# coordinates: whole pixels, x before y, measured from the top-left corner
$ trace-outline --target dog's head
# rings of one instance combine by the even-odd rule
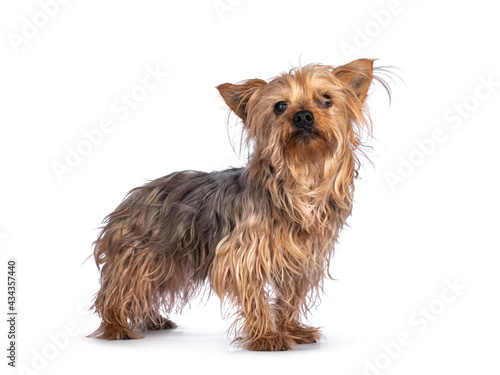
[[[371,124],[365,109],[365,101],[369,87],[373,79],[373,59],[359,59],[345,65],[337,67],[315,64],[293,69],[289,72],[276,77],[267,82],[259,79],[251,79],[238,84],[225,83],[217,87],[226,103],[242,120],[247,139],[254,147],[251,165],[267,166],[280,176],[287,178],[291,176],[295,179],[328,179],[334,175],[338,177],[339,190],[347,189],[356,173],[358,161],[356,153],[359,148],[364,130],[370,133]]]

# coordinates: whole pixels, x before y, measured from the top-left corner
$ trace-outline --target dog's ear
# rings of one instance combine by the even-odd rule
[[[247,106],[249,101],[256,91],[267,84],[266,81],[258,79],[251,79],[238,84],[225,83],[216,87],[230,109],[244,121],[246,120],[247,112]]]
[[[345,84],[352,88],[352,89],[362,103],[365,101],[369,87],[373,78],[373,64],[374,60],[370,59],[359,59],[338,67],[333,70],[334,75]]]

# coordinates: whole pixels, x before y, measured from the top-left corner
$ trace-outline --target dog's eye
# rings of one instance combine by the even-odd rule
[[[277,102],[274,107],[274,111],[278,114],[280,114],[284,112],[287,108],[287,106],[286,102],[282,101],[278,102]]]
[[[328,94],[322,94],[322,98],[318,100],[320,106],[324,108],[330,108],[332,105],[333,104],[332,99]]]

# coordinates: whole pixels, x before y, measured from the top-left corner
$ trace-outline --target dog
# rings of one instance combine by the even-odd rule
[[[100,273],[100,287],[92,307],[103,322],[91,336],[109,340],[142,338],[144,331],[175,328],[175,324],[167,318],[180,311],[203,290],[213,292],[234,310],[234,343],[248,350],[263,351],[288,350],[299,344],[316,343],[321,337],[321,331],[301,322],[316,303],[321,292],[338,236],[352,210],[354,182],[358,175],[365,137],[371,135],[371,123],[366,103],[369,88],[374,80],[384,81],[377,76],[372,59],[359,59],[338,67],[316,64],[295,68],[270,80],[252,79],[236,84],[225,83],[216,87],[226,104],[241,120],[245,139],[252,152],[246,167],[213,172],[183,171],[170,174],[133,189],[116,209],[105,218],[103,228],[94,244],[94,257]]]

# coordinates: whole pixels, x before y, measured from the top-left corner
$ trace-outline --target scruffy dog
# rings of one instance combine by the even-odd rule
[[[321,290],[338,235],[351,212],[353,201],[353,182],[358,173],[363,134],[370,134],[371,124],[364,103],[373,79],[381,80],[373,74],[373,60],[360,59],[342,66],[312,65],[296,68],[269,81],[253,79],[237,84],[222,84],[217,88],[228,106],[242,121],[246,139],[253,152],[246,167],[215,172],[182,171],[157,179],[131,191],[114,212],[107,216],[103,229],[95,243],[94,256],[100,271],[101,287],[92,306],[102,319],[101,325],[91,336],[109,340],[142,338],[143,330],[175,328],[175,324],[163,316],[178,312],[195,296],[207,287],[234,308],[236,343],[250,350],[276,351],[289,349],[296,345],[316,342],[321,336],[319,329],[307,326],[300,321],[314,304]]]

